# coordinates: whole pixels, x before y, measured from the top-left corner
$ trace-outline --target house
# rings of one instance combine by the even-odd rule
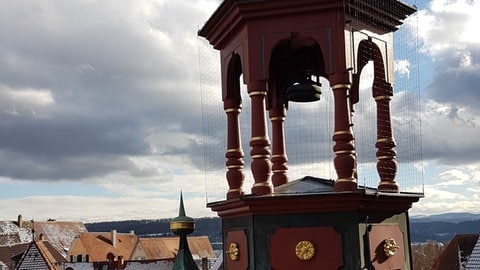
[[[64,257],[66,257],[67,251],[71,244],[75,236],[87,230],[83,223],[79,222],[61,221],[56,221],[51,219],[47,221],[43,221],[23,220],[22,215],[19,215],[16,221],[0,221],[0,270],[13,269],[15,262],[12,258],[20,259],[22,254],[28,247],[32,240],[37,240],[41,239],[43,241],[48,240],[49,245],[53,247]]]
[[[62,221],[49,220],[47,221],[35,221],[34,224],[32,222],[32,229],[34,229],[36,238],[43,237],[47,240],[61,253],[63,257],[66,257],[68,249],[69,249],[75,237],[81,233],[88,231],[82,222]]]
[[[62,270],[63,265],[66,261],[65,259],[57,249],[47,240],[42,239],[40,240],[32,241],[29,245],[26,251],[24,252],[14,270]]]
[[[22,228],[26,228],[33,232],[37,238],[42,238],[47,240],[65,257],[70,246],[76,235],[88,231],[82,222],[62,221],[58,221],[51,219],[44,221],[32,221],[34,220],[26,221],[23,220],[20,214],[17,221],[17,225]]]
[[[138,237],[132,233],[118,233],[115,229],[110,232],[94,233],[86,232],[82,233],[74,239],[68,252],[67,257],[70,262],[94,262],[113,261],[117,260],[119,261],[129,259],[135,246],[138,241]]]
[[[140,238],[132,254],[131,259],[136,260],[153,259],[174,260],[178,251],[179,241],[179,237],[163,237],[159,238]],[[203,258],[212,259],[216,259],[216,257],[211,244],[207,236],[192,236],[187,239],[189,248],[195,260],[200,260]]]
[[[66,252],[70,246],[75,236],[87,230],[83,223],[79,222],[63,221],[56,221],[51,219],[46,221],[23,220],[22,215],[19,215],[16,221],[0,221],[0,246],[11,246],[24,243],[30,243],[34,237],[48,240],[65,258]]]
[[[132,233],[118,233],[115,229],[110,232],[98,233],[82,233],[77,237],[74,240],[67,256],[68,261],[64,265],[64,269],[74,270],[121,269],[125,270],[132,269],[143,269],[147,270],[152,269],[171,269],[178,251],[179,241],[179,237],[151,238],[140,238]],[[193,256],[200,263],[201,259],[215,260],[216,258],[211,244],[207,236],[198,236],[188,238],[188,244]]]
[[[438,258],[435,263],[433,269],[440,270],[451,270],[476,269],[480,269],[480,267],[474,268],[465,268],[468,264],[470,259],[470,265],[473,267],[476,263],[477,259],[475,259],[480,257],[479,234],[459,234],[454,237],[445,248],[442,253]],[[474,247],[478,247],[477,248],[474,253]]]

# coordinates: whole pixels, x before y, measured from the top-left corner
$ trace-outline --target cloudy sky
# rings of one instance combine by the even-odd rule
[[[195,217],[215,215],[205,206],[206,202],[200,81],[199,41],[196,33],[219,4],[217,0],[137,0],[133,1],[95,0],[62,1],[56,0],[32,1],[0,1],[0,219],[14,219],[21,213],[25,218],[91,221],[174,217],[177,213],[179,191],[183,189],[188,214]],[[433,0],[417,2],[420,74],[424,183],[426,197],[412,207],[411,214],[428,214],[465,211],[478,213],[480,208],[480,121],[480,94],[480,39],[475,26],[480,25],[480,0]]]

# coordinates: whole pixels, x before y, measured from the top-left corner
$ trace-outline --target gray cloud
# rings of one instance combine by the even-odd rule
[[[480,44],[468,46],[463,51],[452,51],[444,54],[441,59],[437,63],[436,73],[431,83],[428,87],[427,92],[430,98],[438,102],[449,104],[454,104],[466,107],[478,112],[478,105],[480,102],[480,95],[478,95],[478,85],[480,85]]]
[[[180,1],[153,2],[149,1],[137,1],[120,5],[115,1],[80,1],[60,2],[56,1],[32,2],[21,1],[17,2],[2,2],[0,12],[0,29],[2,36],[0,47],[0,95],[5,98],[0,103],[0,147],[2,162],[1,176],[22,179],[78,179],[104,176],[119,170],[125,171],[132,175],[146,174],[129,160],[129,156],[143,157],[155,154],[153,142],[147,139],[160,130],[176,130],[194,138],[201,138],[201,116],[196,35],[197,26],[207,18],[209,12],[203,7]],[[199,150],[193,146],[198,144],[193,139],[184,145],[171,145],[166,152],[184,156],[186,161],[190,159],[199,165]],[[48,99],[44,102],[38,101],[39,97]],[[20,92],[23,99],[18,98]]]
[[[423,140],[424,158],[428,160],[438,160],[441,164],[452,165],[462,165],[479,163],[480,157],[480,145],[478,142],[478,135],[480,131],[480,119],[474,111],[467,109],[461,109],[457,106],[432,102],[427,103],[423,112],[423,116],[424,120],[422,125],[423,135],[422,142]]]

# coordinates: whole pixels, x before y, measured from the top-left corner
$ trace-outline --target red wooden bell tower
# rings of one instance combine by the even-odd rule
[[[222,97],[227,120],[226,176],[229,187],[225,200],[208,204],[222,219],[225,269],[411,269],[408,223],[408,209],[420,197],[402,193],[395,180],[397,169],[395,146],[390,119],[390,101],[393,95],[393,33],[407,16],[415,12],[415,8],[395,0],[224,0],[199,33],[221,52]],[[284,126],[289,102],[312,102],[321,98],[320,76],[329,80],[334,99],[333,161],[337,176],[335,181],[308,177],[288,182]],[[377,169],[380,181],[376,188],[358,187],[357,181],[355,144],[351,116],[354,104],[358,102],[359,80],[362,69],[371,60],[374,65],[374,78],[372,94],[377,106],[376,145]],[[250,142],[251,172],[255,182],[251,188],[251,194],[243,194],[244,166],[244,154],[240,139],[239,116],[242,106],[240,83],[246,84],[251,106],[251,133]],[[267,110],[272,129],[271,142],[267,130]]]

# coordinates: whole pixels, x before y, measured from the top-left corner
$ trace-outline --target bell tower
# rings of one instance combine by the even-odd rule
[[[199,32],[221,53],[222,98],[227,121],[226,178],[229,187],[225,200],[208,204],[222,218],[224,257],[224,267],[229,270],[250,269],[411,269],[408,221],[408,210],[420,197],[406,193],[402,193],[396,181],[397,167],[395,146],[390,117],[390,101],[393,96],[393,35],[406,17],[416,12],[415,8],[397,0],[224,0]],[[321,100],[322,91],[333,91],[334,125],[332,140],[333,162],[337,177],[334,181],[309,176],[293,181],[288,180],[287,154],[285,144],[285,124],[289,102],[313,102]],[[369,61],[374,63],[374,74],[372,94],[377,110],[376,129],[377,140],[375,145],[379,182],[377,188],[359,187],[357,180],[355,139],[353,131],[352,113],[359,98],[360,73]],[[250,173],[244,171],[244,152],[241,141],[239,117],[243,102],[251,102]],[[244,175],[251,173],[255,182],[249,192],[244,192]],[[246,84],[249,100],[241,100],[241,83]],[[327,78],[331,88],[322,89],[319,77]],[[267,130],[267,119],[271,122],[271,139]]]

